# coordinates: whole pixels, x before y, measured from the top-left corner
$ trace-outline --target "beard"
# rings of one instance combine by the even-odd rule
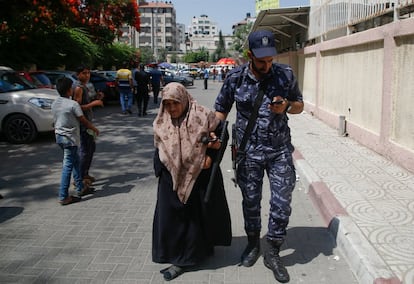
[[[251,66],[254,72],[261,76],[266,75],[269,71],[270,70],[265,67],[266,68],[261,68],[261,69],[257,67],[257,66],[254,62],[254,60],[251,60]]]

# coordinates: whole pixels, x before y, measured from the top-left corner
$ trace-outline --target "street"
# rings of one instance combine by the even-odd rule
[[[94,123],[102,133],[97,139],[97,147],[90,173],[98,179],[94,185],[97,193],[84,197],[81,202],[62,207],[57,203],[57,193],[60,180],[62,154],[60,149],[55,143],[53,133],[43,134],[31,145],[12,145],[0,139],[0,150],[2,161],[0,168],[0,194],[4,196],[0,203],[0,283],[164,283],[159,270],[167,266],[151,262],[151,233],[157,183],[152,166],[153,145],[152,122],[158,110],[150,97],[148,116],[138,118],[136,107],[131,115],[123,115],[119,105],[113,103],[95,111]],[[293,197],[293,211],[288,231],[287,241],[282,248],[281,256],[291,276],[291,283],[315,284],[320,283],[350,284],[357,283],[348,265],[336,247],[334,237],[329,233],[311,202],[299,176]],[[195,269],[177,278],[173,283],[277,283],[271,271],[264,266],[262,256],[252,268],[238,266],[239,259],[246,243],[241,208],[241,194],[231,180],[233,174],[229,148],[221,163],[232,220],[233,238],[231,247],[218,247],[214,255]],[[194,80],[195,85],[187,88],[198,102],[211,108],[222,83],[209,81],[208,90],[203,90],[203,80]],[[269,189],[265,181],[263,191],[262,214],[262,247],[265,247],[265,238],[268,210]],[[230,123],[234,120],[234,110],[228,116]]]

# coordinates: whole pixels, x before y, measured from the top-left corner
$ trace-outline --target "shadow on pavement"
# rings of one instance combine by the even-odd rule
[[[24,208],[22,207],[0,207],[0,223],[2,223],[17,216],[23,212]]]
[[[282,247],[281,253],[283,262],[287,266],[293,266],[296,264],[303,264],[311,262],[321,254],[325,256],[334,255],[333,251],[336,246],[335,241],[327,228],[321,227],[293,227],[288,229],[286,241]],[[283,250],[292,250],[292,253],[287,255],[283,254]]]

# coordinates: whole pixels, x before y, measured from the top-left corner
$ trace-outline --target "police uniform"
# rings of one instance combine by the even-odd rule
[[[264,87],[264,94],[254,127],[246,145],[245,154],[237,156],[237,180],[243,194],[243,210],[246,232],[256,232],[261,230],[260,203],[262,196],[262,187],[264,171],[268,174],[271,192],[270,209],[267,239],[283,239],[286,234],[286,229],[291,211],[291,195],[295,185],[296,177],[292,157],[293,147],[291,143],[290,130],[288,126],[288,118],[286,114],[274,114],[267,108],[273,97],[280,96],[290,101],[302,101],[302,94],[299,89],[296,80],[290,67],[282,64],[273,63],[271,70],[261,81],[257,80],[249,69],[248,63],[230,71],[215,102],[216,111],[224,113],[230,112],[232,105],[236,102],[237,115],[235,124],[238,144],[242,139],[246,128],[260,87]]]

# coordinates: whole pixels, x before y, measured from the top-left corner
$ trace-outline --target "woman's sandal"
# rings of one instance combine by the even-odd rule
[[[174,265],[171,265],[171,266],[160,271],[163,275],[165,280],[168,281],[172,280],[179,276],[180,275],[184,272],[184,269],[185,268]]]

